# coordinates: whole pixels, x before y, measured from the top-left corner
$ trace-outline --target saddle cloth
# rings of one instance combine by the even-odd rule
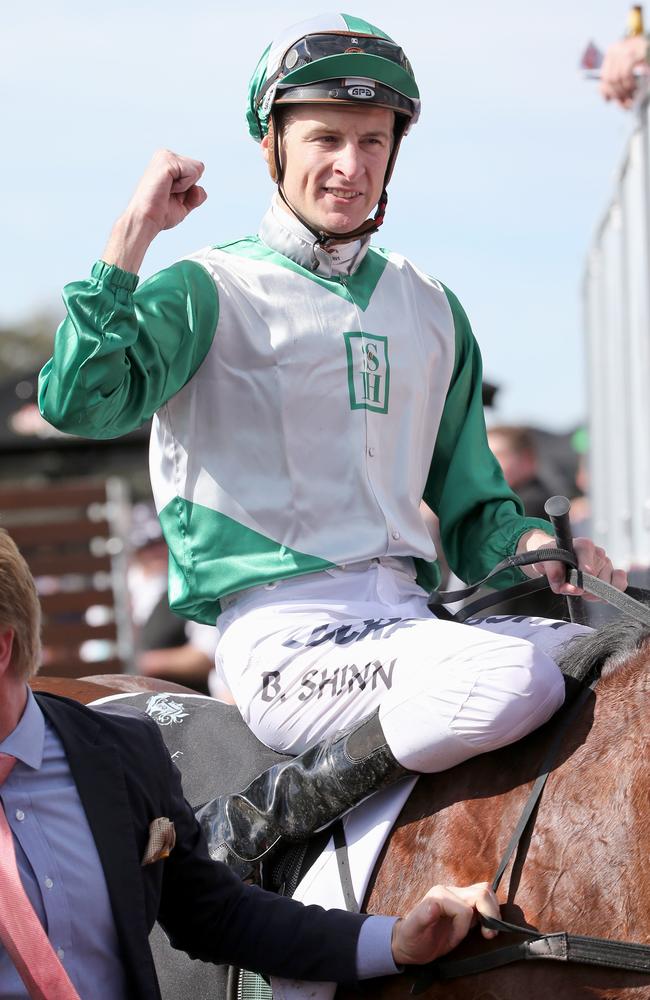
[[[181,693],[144,692],[114,695],[94,702],[89,706],[110,712],[119,712],[122,705],[128,705],[146,713],[156,721],[171,756],[181,773],[185,795],[191,806],[196,810],[212,797],[243,788],[261,771],[284,758],[259,742],[245,725],[236,707],[224,704],[206,696]],[[150,943],[163,1000],[177,1000],[190,997],[194,1000],[228,1000],[232,995],[230,971],[227,966],[219,966],[191,959],[185,953],[172,948],[162,928],[156,922],[150,936]]]
[[[263,745],[245,725],[236,707],[202,695],[180,693],[142,692],[115,695],[93,702],[91,707],[118,712],[123,704],[142,710],[156,721],[172,758],[182,774],[185,796],[195,810],[216,796],[242,789],[261,771],[288,758]],[[345,817],[344,826],[349,855],[351,880],[357,902],[361,903],[379,853],[416,779],[409,778],[373,796]],[[193,1000],[226,1000],[230,993],[227,969],[193,960],[171,947],[162,929],[156,924],[150,940],[163,1000],[192,996]],[[293,897],[307,904],[316,903],[327,908],[346,908],[334,846],[331,840],[299,884]],[[273,979],[273,1000],[328,1000],[335,995],[336,986],[332,983],[310,983]]]

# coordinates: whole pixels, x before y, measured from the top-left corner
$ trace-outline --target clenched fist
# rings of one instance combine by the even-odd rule
[[[207,198],[206,191],[197,184],[204,171],[204,164],[200,161],[177,154],[169,150],[162,149],[155,153],[138,184],[126,212],[150,222],[158,232],[175,227],[194,209],[201,205]]]
[[[115,264],[127,271],[137,273],[149,245],[161,231],[173,228],[185,219],[188,214],[203,203],[207,197],[206,192],[198,183],[204,171],[204,164],[200,161],[163,149],[155,153],[139,182],[125,212],[115,224],[102,258],[106,263]]]

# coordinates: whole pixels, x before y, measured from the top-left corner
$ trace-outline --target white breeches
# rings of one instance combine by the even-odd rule
[[[564,682],[551,651],[577,633],[591,631],[584,627],[542,619],[507,616],[487,618],[470,625],[437,620],[427,609],[427,594],[392,560],[309,575],[245,592],[230,603],[218,621],[217,673],[222,673],[247,724],[261,741],[279,751],[296,754],[314,742],[368,715],[377,707],[387,741],[398,762],[415,771],[432,772],[446,769],[470,757],[512,743],[542,724],[562,705]]]

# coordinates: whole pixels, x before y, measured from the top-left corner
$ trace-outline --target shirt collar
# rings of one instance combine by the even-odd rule
[[[18,724],[5,740],[0,742],[0,753],[9,754],[33,769],[39,769],[43,760],[45,728],[45,723],[43,715],[32,692],[28,689],[27,702],[24,711]]]
[[[314,273],[324,277],[330,277],[342,274],[351,275],[357,270],[369,249],[370,237],[337,247],[333,255],[316,244],[316,237],[291,213],[282,206],[278,195],[276,194],[260,225],[259,236],[266,245]]]

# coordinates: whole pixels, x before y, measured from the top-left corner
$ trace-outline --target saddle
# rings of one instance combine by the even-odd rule
[[[195,812],[212,798],[243,789],[262,771],[289,758],[272,750],[259,741],[247,727],[236,707],[198,694],[141,692],[133,694],[119,694],[102,702],[102,711],[117,711],[126,704],[147,714],[156,721],[173,761],[181,772],[185,796]],[[163,1000],[173,1000],[191,996],[196,1000],[225,1000],[233,992],[233,970],[191,959],[184,953],[172,948],[161,928],[156,924],[151,935],[151,945]],[[329,841],[332,832],[328,829],[320,832],[304,844],[290,845],[275,851],[264,868],[264,887],[291,897],[301,879]]]

